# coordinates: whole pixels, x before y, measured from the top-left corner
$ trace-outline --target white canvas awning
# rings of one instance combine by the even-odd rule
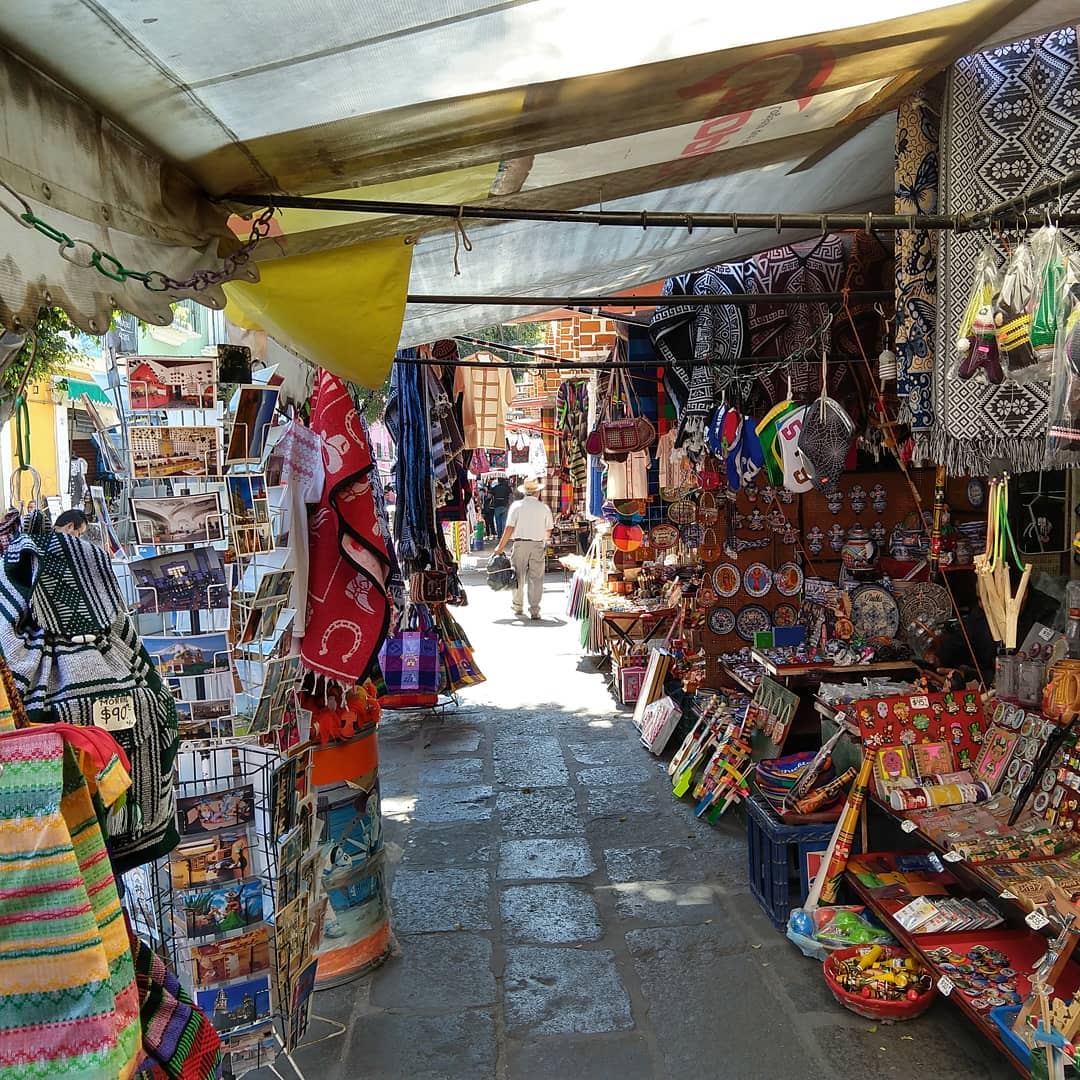
[[[966,51],[1063,24],[1076,15],[1070,0],[897,0],[727,5],[681,0],[661,6],[623,0],[394,0],[244,0],[225,6],[207,0],[8,0],[0,10],[1,180],[29,201],[33,212],[71,237],[84,237],[128,266],[186,278],[194,268],[220,265],[227,207],[209,200],[232,193],[288,193],[555,209],[604,206],[656,210],[877,210],[891,207],[892,111],[899,99]],[[406,284],[417,293],[539,293],[613,290],[762,247],[762,237],[522,223],[468,228],[474,247],[453,270],[454,238],[445,221],[293,210],[282,213],[256,253],[265,284],[227,290],[243,316],[312,358],[369,383],[380,379],[395,341],[414,343],[520,313],[510,309],[407,309],[403,329],[397,325]],[[64,305],[83,328],[99,330],[113,302],[153,322],[168,318],[167,300],[186,294],[219,307],[226,295],[218,288],[149,293],[139,281],[116,282],[61,258],[56,244],[0,214],[0,318],[27,321],[45,298]],[[0,207],[19,213],[19,201],[0,188]],[[89,246],[65,250],[86,262]]]

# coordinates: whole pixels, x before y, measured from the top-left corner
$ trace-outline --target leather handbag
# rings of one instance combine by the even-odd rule
[[[449,576],[447,572],[442,570],[424,570],[413,573],[410,578],[409,598],[412,603],[429,604],[444,604],[448,601],[450,587]]]

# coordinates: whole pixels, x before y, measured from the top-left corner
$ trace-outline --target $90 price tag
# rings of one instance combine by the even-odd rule
[[[948,975],[943,975],[938,979],[937,986],[940,993],[944,996],[949,997],[955,988],[955,985]]]
[[[136,720],[133,700],[130,695],[118,695],[109,697],[95,699],[93,703],[93,721],[94,725],[108,731],[128,730],[134,727]]]

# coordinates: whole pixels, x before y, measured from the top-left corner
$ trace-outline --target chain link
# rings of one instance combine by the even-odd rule
[[[233,278],[238,270],[249,262],[253,251],[260,241],[269,236],[275,211],[272,206],[265,209],[253,220],[249,237],[240,248],[223,259],[219,270],[197,269],[187,279],[175,279],[158,270],[140,271],[126,267],[119,258],[84,239],[71,237],[60,229],[34,214],[30,204],[12,187],[0,180],[0,187],[7,191],[21,206],[18,211],[2,203],[0,208],[25,227],[33,229],[58,245],[61,257],[75,265],[96,270],[110,280],[121,283],[131,280],[141,282],[146,289],[155,292],[178,291],[203,291]],[[79,248],[88,249],[88,255],[77,255]]]

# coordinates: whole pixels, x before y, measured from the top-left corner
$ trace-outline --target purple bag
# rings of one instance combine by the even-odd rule
[[[441,690],[443,678],[440,650],[440,640],[438,632],[431,628],[400,628],[387,637],[379,653],[379,661],[388,694],[411,693],[437,694]]]

